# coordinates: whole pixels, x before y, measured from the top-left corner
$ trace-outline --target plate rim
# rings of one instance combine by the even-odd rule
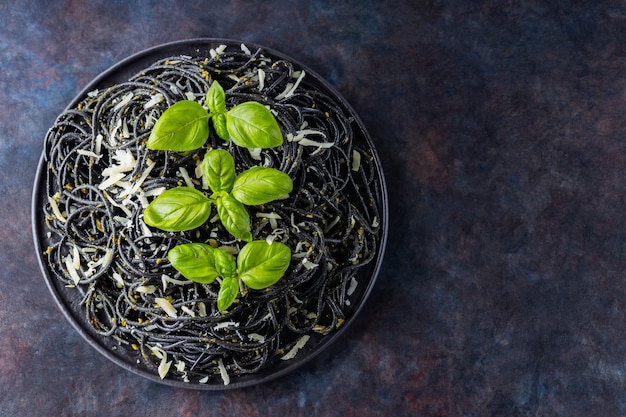
[[[140,65],[141,60],[155,54],[166,55],[150,58],[151,62],[171,55],[165,51],[201,46],[208,48],[223,44],[230,46],[243,44],[249,47],[261,48],[265,54],[272,57],[286,60],[308,73],[319,83],[347,110],[360,130],[368,148],[374,158],[380,186],[380,215],[381,233],[379,246],[371,270],[366,288],[352,312],[343,325],[331,334],[325,336],[303,356],[266,375],[250,374],[251,378],[240,380],[232,380],[230,384],[185,382],[181,380],[166,378],[162,379],[155,373],[150,373],[117,354],[99,340],[107,336],[96,338],[83,327],[86,323],[77,321],[67,301],[55,285],[46,264],[41,243],[41,213],[42,195],[46,191],[41,189],[46,170],[46,159],[45,142],[38,161],[31,198],[31,228],[38,264],[47,286],[64,317],[88,344],[109,360],[124,369],[153,382],[180,388],[205,391],[222,391],[258,385],[279,378],[312,361],[343,335],[358,315],[369,297],[380,273],[386,249],[389,225],[388,219],[389,215],[388,194],[382,163],[370,135],[359,116],[341,94],[324,78],[299,61],[272,48],[255,43],[226,38],[199,37],[163,43],[141,50],[126,57],[101,72],[76,94],[62,112],[73,107],[97,86],[127,67],[131,67],[134,74],[146,67]]]

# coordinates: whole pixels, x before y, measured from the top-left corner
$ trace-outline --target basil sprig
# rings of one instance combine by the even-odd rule
[[[240,289],[240,281],[251,289],[260,290],[267,288],[279,281],[289,267],[291,260],[291,251],[287,246],[279,242],[274,242],[270,244],[263,240],[257,240],[246,244],[239,253],[236,260],[226,251],[201,243],[191,243],[178,245],[169,251],[168,258],[174,268],[188,279],[203,284],[208,284],[221,277],[221,282],[217,298],[218,309],[222,311],[228,309],[236,299]]]
[[[236,176],[234,158],[227,150],[214,149],[207,152],[202,163],[203,172],[213,193],[209,198],[200,191],[189,187],[179,187],[167,190],[152,201],[144,211],[144,220],[148,225],[168,231],[180,231],[196,229],[207,221],[211,213],[211,205],[215,204],[220,221],[226,230],[236,238],[248,242],[252,240],[249,212],[244,205],[261,205],[285,196],[292,191],[293,183],[290,177],[281,171],[268,167],[253,167]]]
[[[250,101],[237,104],[227,111],[225,91],[217,81],[213,81],[205,98],[208,111],[203,108],[201,104],[191,100],[181,100],[164,111],[155,124],[146,144],[148,149],[182,152],[197,149],[204,145],[209,135],[209,129],[208,120],[212,120],[213,126],[219,137],[227,141],[232,140],[237,146],[249,148],[269,148],[279,146],[283,143],[282,133],[275,118],[268,108],[258,102]]]

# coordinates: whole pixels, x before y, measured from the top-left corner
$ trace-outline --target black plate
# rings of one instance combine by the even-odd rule
[[[47,285],[63,313],[80,335],[104,356],[123,368],[156,382],[178,387],[205,390],[221,390],[248,386],[274,379],[289,372],[311,360],[325,348],[341,336],[357,314],[371,291],[379,271],[383,256],[387,235],[388,213],[387,194],[384,178],[378,157],[370,137],[356,113],[334,88],[313,71],[295,60],[271,49],[250,43],[245,44],[250,48],[262,48],[265,55],[277,59],[284,59],[307,72],[308,76],[316,80],[325,92],[343,106],[345,113],[355,119],[353,140],[365,148],[369,148],[375,159],[381,194],[379,202],[382,232],[380,245],[374,261],[359,271],[357,289],[351,297],[351,309],[347,311],[346,321],[338,330],[327,336],[313,337],[294,359],[237,379],[226,385],[219,383],[202,384],[171,379],[162,379],[151,369],[141,362],[137,362],[138,353],[119,348],[115,340],[100,335],[94,332],[92,326],[86,323],[85,315],[80,304],[81,294],[75,289],[68,289],[53,276],[48,268],[43,252],[48,245],[46,227],[42,207],[47,198],[45,186],[46,168],[43,155],[40,160],[34,186],[32,202],[32,220],[34,241],[38,259]],[[123,60],[102,73],[87,85],[68,105],[68,109],[76,106],[91,91],[127,81],[130,77],[160,59],[176,55],[209,56],[209,51],[221,45],[239,48],[242,42],[225,39],[209,39],[201,38],[168,43],[142,51]]]

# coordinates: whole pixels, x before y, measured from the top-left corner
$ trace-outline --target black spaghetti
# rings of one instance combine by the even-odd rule
[[[369,147],[355,144],[352,129],[354,122],[338,103],[291,63],[266,56],[261,49],[228,51],[220,47],[207,57],[176,56],[158,61],[125,82],[87,95],[77,106],[64,112],[47,134],[45,151],[47,200],[43,206],[48,232],[47,264],[55,279],[79,292],[86,320],[98,334],[113,338],[121,349],[135,350],[146,365],[164,378],[200,383],[228,382],[292,357],[313,337],[323,337],[343,325],[351,296],[358,284],[357,272],[375,258],[381,241],[380,182]],[[181,243],[204,242],[236,253],[241,245],[214,219],[196,230],[174,233],[147,227],[141,214],[149,202],[165,190],[184,184],[209,192],[199,164],[208,148],[226,148],[234,155],[238,173],[257,164],[281,169],[294,180],[294,190],[288,198],[249,208],[254,238],[282,241],[292,249],[292,261],[285,276],[268,290],[244,290],[228,311],[222,313],[216,307],[217,284],[199,284],[184,279],[167,261],[168,250]],[[179,100],[190,99],[203,104],[211,81],[217,79],[226,91],[227,107],[253,99],[271,108],[286,139],[278,148],[248,150],[224,141],[211,131],[206,147],[185,154],[147,149],[145,144],[153,124],[163,111]]]

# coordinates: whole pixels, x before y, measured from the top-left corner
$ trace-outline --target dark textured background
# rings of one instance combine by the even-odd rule
[[[287,1],[5,1],[0,6],[0,416],[540,416],[626,416],[626,2],[523,1]],[[149,382],[112,364],[86,343],[63,317],[45,286],[33,248],[30,224],[31,189],[46,130],[75,94],[100,72],[129,55],[159,43],[197,37],[226,37],[270,46],[306,64],[332,83],[358,112],[374,139],[388,179],[391,216],[387,255],[374,291],[357,320],[318,361],[266,385],[218,393],[183,390]]]

